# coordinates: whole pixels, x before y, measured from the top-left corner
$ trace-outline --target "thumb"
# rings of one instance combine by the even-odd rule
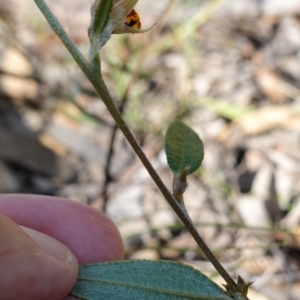
[[[20,227],[11,220],[0,214],[0,288],[2,300],[13,300],[17,299],[30,300],[61,300],[67,295],[75,283],[78,271],[78,264],[76,258],[66,246],[51,237],[37,231],[28,228]]]

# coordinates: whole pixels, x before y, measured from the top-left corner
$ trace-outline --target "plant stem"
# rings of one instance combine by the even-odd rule
[[[34,0],[35,2],[42,12],[52,28],[59,37],[68,50],[91,83],[105,104],[107,108],[122,132],[150,175],[157,186],[174,211],[186,227],[204,253],[219,273],[228,284],[234,287],[238,287],[234,281],[210,250],[199,234],[196,228],[190,220],[189,216],[185,212],[167,188],[147,158],[120,114],[112,99],[102,78],[99,74],[87,61],[68,36],[58,21],[49,9],[44,0]]]

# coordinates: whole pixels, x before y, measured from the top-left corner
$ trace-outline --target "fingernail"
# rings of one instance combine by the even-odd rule
[[[59,260],[68,263],[72,263],[77,261],[76,257],[74,255],[69,249],[69,248],[62,243],[55,239],[45,234],[32,229],[26,227],[20,226],[20,227],[35,243],[47,253]]]

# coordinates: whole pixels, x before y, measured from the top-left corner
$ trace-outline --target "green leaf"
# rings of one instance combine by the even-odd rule
[[[156,261],[134,260],[132,261],[124,261],[99,264],[83,265],[80,266],[79,276],[76,284],[71,292],[71,295],[86,300],[98,300],[102,299],[109,300],[186,300],[194,299],[205,300],[232,300],[223,290],[206,276],[197,270],[189,266],[168,261]]]
[[[165,140],[165,149],[169,166],[177,177],[185,170],[183,169],[189,168],[188,174],[190,174],[197,170],[200,166],[202,162],[204,155],[203,143],[199,137],[191,128],[184,124],[180,121],[175,121],[170,124],[167,130]]]
[[[112,9],[114,0],[96,0],[92,7],[92,17],[93,19],[91,29],[91,34],[95,36],[100,36],[102,33],[108,22]]]

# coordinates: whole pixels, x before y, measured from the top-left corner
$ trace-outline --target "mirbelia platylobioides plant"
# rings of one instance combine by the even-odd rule
[[[247,295],[250,283],[246,283],[241,277],[235,282],[212,253],[199,234],[189,216],[184,204],[183,194],[188,187],[187,176],[197,170],[201,164],[204,156],[203,143],[197,134],[180,120],[176,120],[169,125],[165,139],[165,147],[168,163],[174,174],[173,185],[173,194],[168,190],[145,155],[121,116],[110,95],[102,78],[101,69],[100,49],[106,44],[112,34],[133,33],[144,33],[152,28],[142,30],[139,16],[133,7],[139,0],[96,0],[91,9],[91,22],[88,31],[90,42],[91,43],[88,62],[70,39],[58,21],[49,9],[44,0],[34,0],[52,28],[59,37],[97,92],[127,140],[140,159],[159,189],[174,211],[184,224],[199,246],[226,282],[226,291],[221,288],[199,271],[189,266],[169,261],[151,261],[141,260],[123,261],[85,265],[81,265],[77,281],[70,294],[80,299],[92,300],[101,299],[111,300],[126,299],[130,300],[135,299],[148,300],[152,299],[167,300],[175,299],[233,300],[248,300]]]

